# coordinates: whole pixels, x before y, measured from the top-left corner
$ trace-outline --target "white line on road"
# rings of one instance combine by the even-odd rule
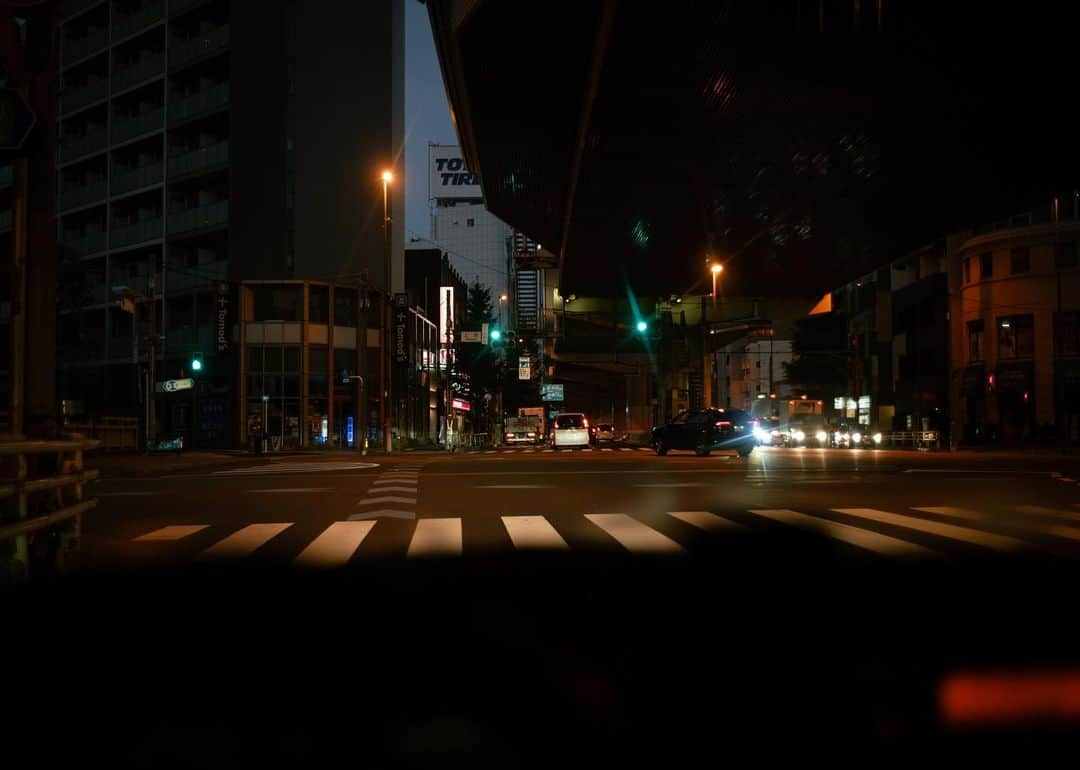
[[[480,489],[530,489],[553,488],[555,487],[552,485],[535,485],[527,484],[517,485],[510,484],[506,485],[478,485],[473,488]]]
[[[385,486],[373,487],[369,492],[369,494],[379,493],[380,494],[390,492],[406,492],[414,495],[417,494],[417,488],[415,484],[409,485],[400,484],[395,486]]]
[[[1075,512],[1068,510],[1036,505],[1018,505],[1015,509],[1026,514],[1041,516],[1073,521],[1080,521],[1080,513]]]
[[[604,452],[610,452],[615,451],[611,448],[602,448],[601,451]]]
[[[666,513],[668,515],[706,531],[745,532],[749,531],[747,527],[731,520],[706,511],[677,511]]]
[[[391,503],[416,505],[416,497],[409,498],[397,496],[382,496],[368,498],[358,501],[355,505],[369,505]]]
[[[1036,533],[1047,534],[1073,540],[1080,540],[1080,528],[1061,525],[1054,525],[1044,526],[1025,521],[1007,520],[1009,525]],[[952,516],[985,520],[991,517],[970,510],[945,506],[936,506],[932,507],[916,507],[915,510]]]
[[[620,451],[627,452],[631,452],[634,450],[630,448],[622,447],[624,448],[620,448]]]
[[[258,493],[262,494],[281,493],[304,493],[328,491],[332,488],[326,487],[300,487],[296,488],[277,488],[261,489],[247,490],[248,493]]]
[[[1024,542],[1008,536],[998,535],[964,527],[868,508],[844,508],[832,510],[842,514],[932,534],[978,545],[996,550],[1006,551],[1027,547]]]
[[[709,486],[704,483],[684,482],[686,483],[662,483],[640,484],[634,484],[633,487],[646,488],[671,488],[696,487]]]
[[[337,567],[346,563],[375,525],[375,521],[339,521],[332,524],[303,550],[294,561],[298,566],[309,567]]]
[[[292,525],[292,523],[259,523],[246,526],[207,549],[199,555],[200,559],[239,558],[248,555]]]
[[[390,483],[396,481],[414,481],[418,480],[419,476],[417,473],[389,473],[379,476],[373,483],[374,485]]]
[[[173,490],[158,490],[154,491],[135,491],[113,492],[104,492],[98,493],[98,497],[125,497],[148,496],[169,494]]]
[[[934,551],[917,544],[875,532],[821,518],[811,516],[787,509],[749,509],[751,513],[808,531],[814,532],[886,556],[917,556],[926,557],[939,555]]]
[[[567,549],[568,545],[554,528],[543,516],[535,515],[521,515],[519,516],[501,516],[502,521],[516,549],[521,550],[538,550]]]
[[[418,520],[408,551],[408,557],[428,556],[460,555],[462,550],[462,531],[460,518],[432,518]]]
[[[984,516],[972,510],[949,506],[924,506],[922,507],[913,507],[913,509],[922,512],[971,520],[984,520]]]
[[[133,539],[136,541],[175,541],[183,538],[207,528],[210,525],[169,525],[153,531]]]
[[[685,550],[678,543],[640,521],[625,514],[616,513],[612,514],[586,514],[585,518],[600,527],[628,550],[635,552],[662,553],[677,553]]]
[[[416,519],[416,514],[412,511],[408,511],[392,509],[380,509],[361,513],[353,514],[347,517],[347,521],[359,521],[380,518]]]
[[[286,465],[282,463],[227,469],[212,472],[212,476],[271,475],[285,473],[313,473],[335,471],[368,469],[378,467],[376,463],[353,462],[343,463],[339,462],[335,463],[306,462]]]

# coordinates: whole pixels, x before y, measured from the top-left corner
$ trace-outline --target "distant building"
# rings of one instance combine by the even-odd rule
[[[389,237],[393,281],[385,277],[381,170],[391,167],[403,144],[404,0],[342,4],[325,0],[130,0],[63,0],[59,3],[58,194],[57,234],[61,247],[59,394],[90,414],[142,414],[148,353],[150,281],[157,300],[157,379],[183,376],[195,351],[206,357],[196,394],[171,396],[157,403],[159,432],[187,435],[189,447],[222,446],[240,440],[251,405],[238,378],[246,367],[238,357],[240,284],[249,281],[297,282],[295,286],[343,283],[402,289],[403,216],[392,216]],[[403,211],[401,174],[389,190],[391,212]],[[135,316],[116,306],[118,288],[137,297]],[[281,419],[300,421],[299,441],[307,442],[306,407]]]
[[[477,281],[491,290],[493,303],[497,305],[499,297],[508,294],[510,288],[512,228],[489,212],[483,203],[479,180],[465,168],[460,148],[454,145],[429,145],[431,214],[431,240],[448,255],[453,267],[470,285]]]
[[[1080,441],[1080,232],[1080,200],[1075,195],[1055,202],[1041,212],[1024,214],[954,237],[949,256],[951,335],[954,353],[951,365],[952,422],[961,441],[969,443],[996,441],[1013,444],[1038,438]]]

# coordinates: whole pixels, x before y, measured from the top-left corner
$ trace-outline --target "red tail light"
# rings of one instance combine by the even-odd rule
[[[589,427],[589,423],[587,419],[584,419],[583,422],[585,428],[587,428]]]
[[[715,427],[730,427],[732,423],[729,421],[718,421],[715,423]]]

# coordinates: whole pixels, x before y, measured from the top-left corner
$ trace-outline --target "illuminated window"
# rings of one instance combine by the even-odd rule
[[[998,355],[999,359],[1016,358],[1029,358],[1033,355],[1034,345],[1034,324],[1032,315],[1020,315],[1016,316],[998,317]]]

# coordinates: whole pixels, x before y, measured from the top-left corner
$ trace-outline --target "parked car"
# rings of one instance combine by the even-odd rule
[[[611,423],[593,423],[589,429],[592,443],[597,444],[604,442],[613,442],[616,438],[614,425]]]
[[[551,445],[556,450],[567,447],[586,447],[590,444],[589,427],[589,421],[583,413],[563,413],[555,417],[551,434]]]
[[[652,444],[657,455],[666,455],[669,450],[692,450],[699,456],[707,456],[714,450],[733,450],[743,457],[750,455],[755,445],[753,430],[755,421],[745,412],[736,409],[711,408],[682,412],[665,425],[654,428],[652,432]]]

